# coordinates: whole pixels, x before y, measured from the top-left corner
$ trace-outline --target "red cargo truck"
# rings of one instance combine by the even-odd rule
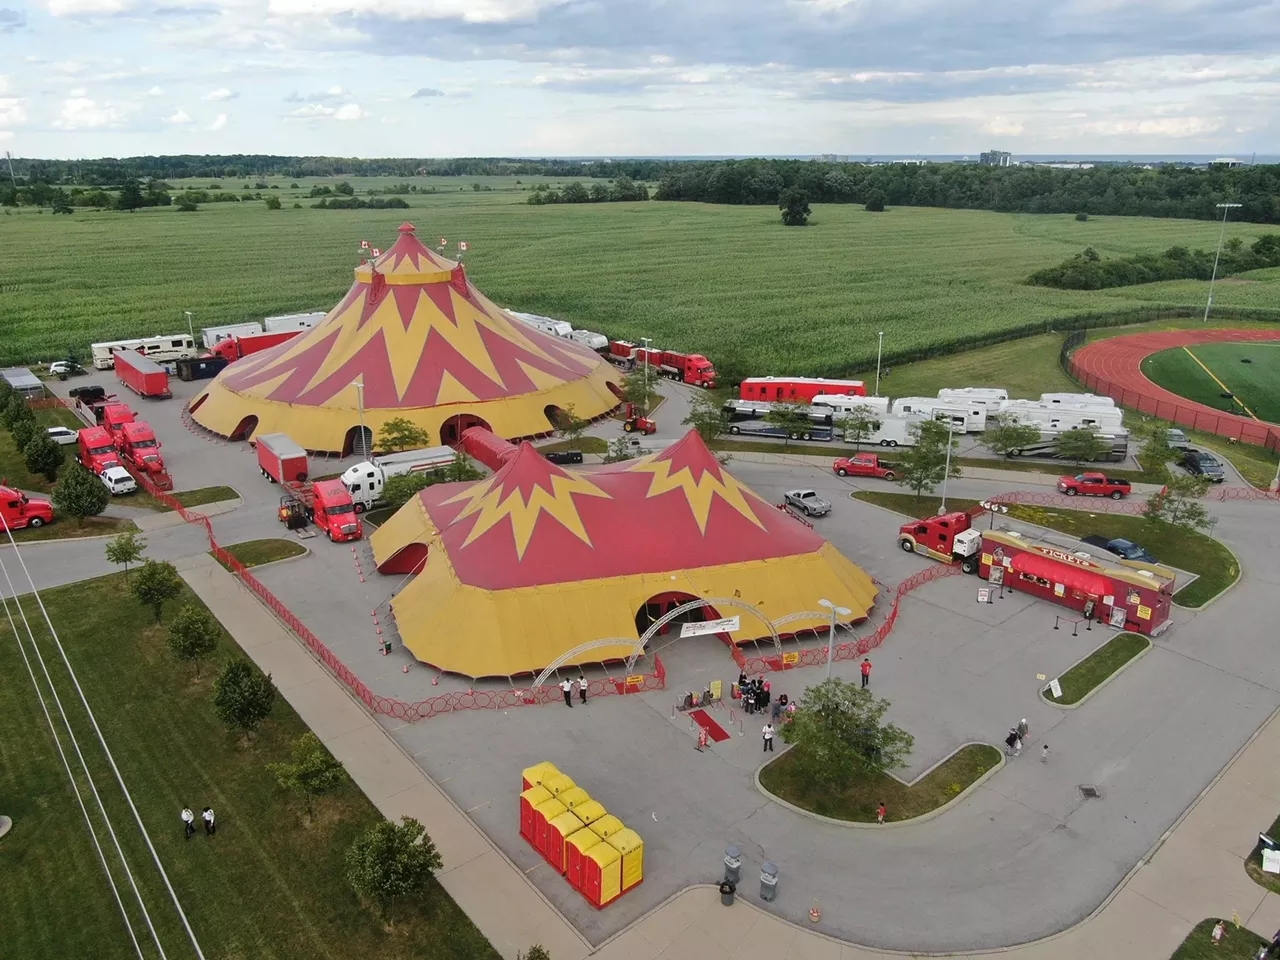
[[[362,523],[350,493],[340,479],[331,479],[314,482],[291,482],[286,484],[287,492],[280,504],[279,519],[291,530],[305,525],[301,518],[313,522],[323,531],[331,542],[342,542],[362,538]]]
[[[127,405],[118,403],[109,403],[100,408],[99,424],[110,433],[112,442],[118,446],[124,425],[134,421],[134,413]]]
[[[308,477],[308,461],[306,451],[284,433],[261,434],[255,438],[257,458],[262,475],[275,483],[298,483],[306,481]]]
[[[277,333],[268,333],[228,338],[217,343],[210,351],[211,356],[222,358],[229,363],[246,356],[256,353],[292,339],[300,334],[302,330],[291,330]]]
[[[779,401],[809,403],[819,395],[866,396],[865,382],[855,380],[839,380],[797,377],[755,377],[743,380],[740,385],[740,398],[744,400],[765,401]]]
[[[152,398],[168,398],[172,396],[169,386],[168,375],[164,368],[133,350],[121,350],[114,354],[116,373],[119,380],[140,396]]]
[[[16,530],[28,527],[37,528],[53,521],[53,511],[50,500],[44,499],[30,499],[20,491],[6,486],[0,486],[0,529],[6,528]]]
[[[117,441],[121,457],[138,470],[150,474],[154,480],[165,476],[165,464],[159,452],[160,444],[149,424],[144,421],[123,423]]]
[[[716,386],[716,372],[712,364],[705,356],[698,354],[685,354],[673,351],[639,347],[628,341],[610,341],[606,359],[628,370],[642,363],[647,363],[658,375],[710,389]]]
[[[100,475],[108,467],[121,465],[121,461],[109,431],[100,425],[83,429],[78,432],[78,444],[76,461],[96,475]]]

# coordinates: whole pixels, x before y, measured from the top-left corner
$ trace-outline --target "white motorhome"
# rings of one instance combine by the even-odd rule
[[[115,363],[115,354],[123,350],[133,350],[155,362],[170,361],[197,357],[198,353],[193,339],[187,334],[153,336],[137,339],[113,341],[91,344],[91,351],[94,367],[98,369],[112,369]]]
[[[268,333],[274,333],[309,329],[317,325],[327,314],[322,311],[305,313],[274,316],[265,318],[262,322],[264,331]]]
[[[205,328],[202,332],[202,344],[207,349],[211,349],[222,341],[236,337],[259,335],[264,331],[260,322],[245,322],[241,323]]]
[[[1040,402],[1057,405],[1081,406],[1111,408],[1117,407],[1112,397],[1085,393],[1043,393],[1040,398]]]
[[[361,462],[347,469],[341,476],[341,481],[350,493],[358,513],[368,509],[381,497],[386,480],[396,476],[416,472],[425,472],[445,467],[454,462],[455,452],[450,446],[438,446],[389,454]]]
[[[569,338],[574,330],[570,323],[539,315],[515,311],[509,311],[512,315],[526,324],[546,333],[559,337]]]
[[[893,414],[925,417],[950,422],[955,432],[960,433],[983,432],[986,428],[987,408],[984,404],[952,402],[941,400],[937,398],[907,397],[894,400],[891,409]]]
[[[1066,406],[1056,406],[1035,401],[1023,401],[1007,402],[1001,411],[1002,415],[1015,417],[1020,421],[1038,424],[1050,430],[1064,430],[1082,427],[1093,427],[1101,431],[1111,433],[1123,429],[1123,411],[1117,408]]]
[[[1046,430],[1041,433],[1041,438],[1022,448],[1010,450],[1007,457],[1040,457],[1055,458],[1060,456],[1058,444],[1061,437],[1066,431],[1054,431]],[[1112,433],[1108,432],[1098,435],[1107,444],[1098,461],[1121,462],[1128,457],[1129,433],[1122,430]]]
[[[825,406],[830,407],[839,414],[850,414],[856,409],[861,409],[879,416],[889,413],[890,399],[887,397],[876,397],[836,394],[819,394],[810,402],[814,406]]]
[[[599,352],[609,350],[609,341],[604,335],[584,329],[571,330],[568,338],[583,345],[592,350]]]
[[[964,387],[966,388],[943,388],[938,391],[938,399],[954,402],[985,404],[989,410],[998,409],[1000,405],[1009,400],[1008,391],[1003,388]]]
[[[916,439],[911,430],[912,425],[920,423],[925,418],[912,416],[901,416],[888,414],[880,418],[880,428],[869,436],[861,438],[861,445],[879,445],[884,447],[915,446]],[[851,438],[845,435],[846,442],[854,442]]]

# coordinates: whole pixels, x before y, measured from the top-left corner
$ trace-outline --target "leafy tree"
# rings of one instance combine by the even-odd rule
[[[398,510],[417,494],[428,487],[441,481],[443,477],[441,471],[417,471],[392,477],[386,480],[380,502],[382,506]]]
[[[12,429],[13,425],[21,420],[28,420],[34,422],[34,416],[25,398],[14,391],[6,403],[3,410],[0,414],[0,420],[6,428]]]
[[[0,377],[0,412],[6,406],[10,398],[13,396],[14,392],[8,381]]]
[[[110,493],[100,480],[88,470],[77,464],[72,464],[63,473],[53,491],[52,500],[54,506],[59,512],[76,518],[78,526],[83,526],[84,518],[100,515],[110,501]]]
[[[333,188],[333,192],[347,196],[354,196],[355,190],[349,182],[343,181]]]
[[[145,205],[145,198],[136,180],[129,179],[124,182],[116,199],[116,209],[131,212]]]
[[[791,439],[796,438],[802,438],[812,430],[813,424],[805,410],[804,405],[790,402],[775,402],[765,415],[764,421],[785,431],[784,440],[784,449],[788,446]]]
[[[516,960],[551,960],[550,953],[538,943],[529,948],[528,952],[520,953],[518,951]]]
[[[182,593],[182,581],[174,565],[167,561],[157,561],[148,559],[142,564],[137,578],[132,583],[130,589],[136,599],[144,605],[152,608],[157,624],[161,619],[164,603],[176,598]]]
[[[646,416],[649,408],[649,390],[655,379],[641,367],[634,370],[622,378],[621,389],[625,401],[633,404],[639,415]]]
[[[1080,212],[1075,215],[1075,220],[1079,222],[1086,222],[1089,218],[1088,213]]]
[[[225,663],[213,685],[213,706],[218,717],[228,728],[241,730],[247,738],[271,712],[277,693],[269,675],[264,675],[244,659],[234,659]]]
[[[128,583],[129,565],[142,559],[146,544],[144,540],[137,534],[133,532],[126,532],[118,535],[107,542],[105,549],[106,559],[110,562],[117,565],[124,564],[126,583]]]
[[[608,463],[614,463],[623,462],[634,458],[630,447],[625,437],[618,437],[608,442],[607,452],[603,458],[603,462]]]
[[[581,182],[575,181],[565,186],[561,194],[562,202],[567,203],[585,203],[590,201],[590,196],[586,187]]]
[[[1210,485],[1210,480],[1204,476],[1177,473],[1171,475],[1163,489],[1149,497],[1145,504],[1143,516],[1147,521],[1168,523],[1187,530],[1202,530],[1210,526],[1210,518],[1202,500]]]
[[[806,689],[791,722],[782,726],[782,738],[792,745],[797,773],[831,789],[840,789],[860,778],[872,776],[905,766],[914,744],[913,736],[894,725],[882,722],[890,703],[855,685],[834,677]]]
[[[682,420],[683,424],[691,426],[697,432],[704,442],[709,444],[722,436],[728,426],[728,417],[722,405],[715,395],[707,392],[701,392],[693,396],[688,415]]]
[[[307,818],[312,816],[313,800],[337,788],[347,779],[343,765],[332,756],[314,733],[307,731],[291,743],[292,762],[267,763],[267,768],[276,778],[279,786],[303,796]]]
[[[280,210],[282,206],[281,202],[277,196],[269,196],[265,198],[265,204],[268,210]]]
[[[886,209],[886,198],[883,192],[879,190],[872,190],[867,196],[864,209],[869,212],[884,212]]]
[[[960,468],[952,455],[949,473],[947,467],[948,458],[947,449],[949,443],[953,452],[958,446],[958,441],[952,436],[946,424],[937,420],[925,420],[911,426],[910,431],[916,443],[897,457],[900,473],[897,482],[912,490],[918,499],[925,492],[931,492],[946,478],[959,476]]]
[[[833,423],[837,430],[841,431],[846,442],[851,441],[855,443],[855,449],[860,449],[860,444],[876,433],[882,427],[882,422],[872,411],[865,407],[855,407],[852,411],[835,419]]]
[[[987,428],[982,437],[982,444],[995,453],[1007,457],[1014,451],[1018,451],[1040,441],[1042,432],[1038,425],[1021,421],[1013,414],[994,414],[989,417]]]
[[[199,209],[197,203],[189,199],[182,199],[176,204],[176,209],[181,212],[195,212]]]
[[[1083,462],[1099,460],[1109,449],[1110,443],[1100,436],[1096,428],[1092,426],[1072,428],[1059,436],[1058,451],[1063,458],[1068,459],[1078,465]]]
[[[406,418],[398,417],[386,421],[379,431],[377,446],[380,450],[391,452],[423,447],[429,445],[431,438],[427,431]]]
[[[422,824],[410,817],[402,817],[399,826],[384,819],[359,836],[347,852],[345,859],[348,882],[358,894],[378,904],[384,917],[390,922],[392,910],[397,899],[422,892],[442,865],[442,859]]]
[[[187,604],[182,607],[170,626],[168,634],[168,646],[175,659],[194,664],[196,678],[200,677],[202,661],[215,651],[221,635],[221,628],[213,616],[202,607],[192,604]]]
[[[20,418],[13,423],[9,430],[16,448],[24,451],[26,446],[35,437],[39,427],[33,418]]]
[[[446,479],[450,482],[468,482],[482,479],[484,474],[474,466],[471,462],[460,450],[454,453],[454,460],[446,469]]]
[[[561,411],[558,417],[558,428],[561,436],[572,443],[578,442],[591,425],[589,420],[582,419],[576,415],[576,408],[571,403],[565,410]]]
[[[50,482],[55,481],[59,469],[63,464],[65,456],[63,447],[52,440],[45,431],[37,431],[23,448],[24,461],[30,472],[43,475]]]
[[[797,186],[785,188],[778,196],[778,204],[784,225],[791,226],[803,226],[807,224],[811,212],[807,194],[803,189]]]

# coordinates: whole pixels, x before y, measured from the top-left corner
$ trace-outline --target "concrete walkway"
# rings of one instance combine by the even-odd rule
[[[229,574],[207,557],[194,557],[179,564],[184,577],[256,664],[271,674],[282,694],[339,760],[370,799],[389,819],[411,814],[424,824],[439,846],[445,865],[440,881],[505,958],[540,942],[556,960],[576,960],[589,956],[635,960],[719,960],[795,960],[823,958],[838,960],[902,956],[853,946],[822,936],[820,923],[811,928],[795,926],[754,906],[757,864],[747,864],[742,898],[731,908],[721,906],[715,887],[694,887],[680,893],[594,951],[520,871],[421,770],[334,676]],[[1268,937],[1280,926],[1280,898],[1251,882],[1242,863],[1280,807],[1280,723],[1273,715],[1095,914],[1068,931],[1038,942],[978,956],[1017,956],[1035,960],[1064,960],[1088,955],[1123,956],[1128,960],[1165,960],[1200,919],[1238,915],[1251,930]]]

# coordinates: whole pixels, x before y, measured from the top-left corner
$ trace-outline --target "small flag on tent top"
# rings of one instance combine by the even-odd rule
[[[439,239],[439,246],[443,248],[443,247],[447,246],[447,240],[444,236]]]
[[[458,247],[460,251],[466,251],[470,248],[467,242],[459,242]]]
[[[369,249],[370,245],[368,240],[361,240],[360,245],[361,249]]]
[[[377,257],[381,255],[380,249],[376,248],[372,248],[371,252],[373,257]]]

